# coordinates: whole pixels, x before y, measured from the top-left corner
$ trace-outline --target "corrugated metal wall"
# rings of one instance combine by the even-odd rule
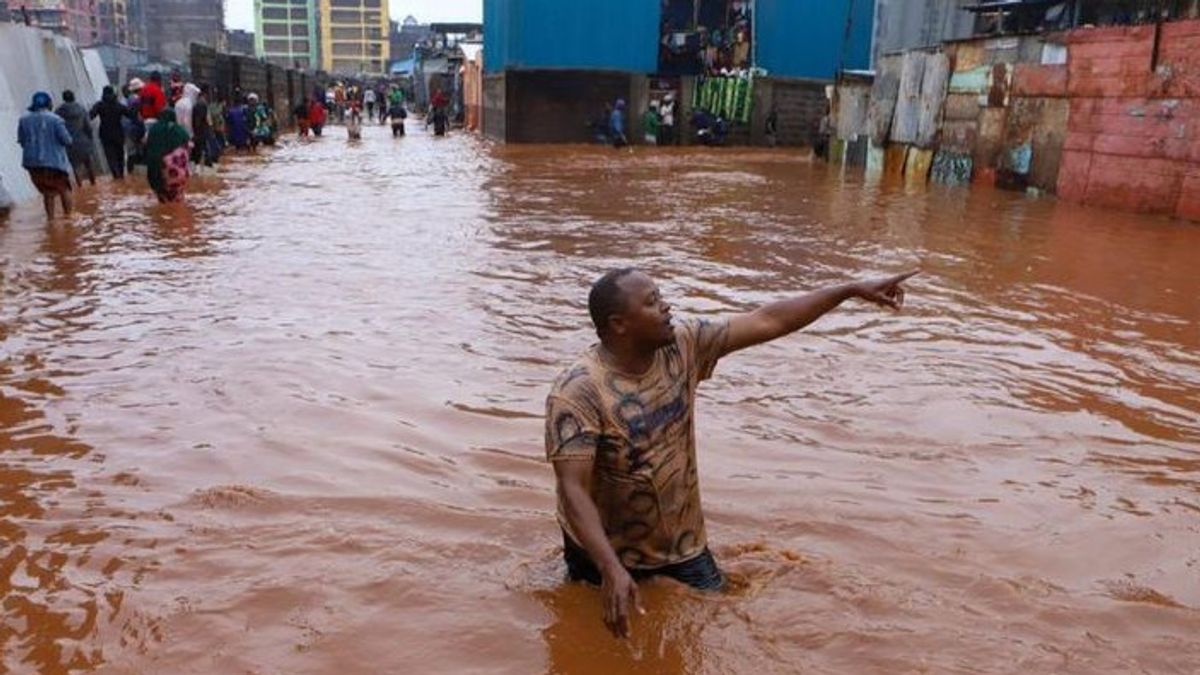
[[[878,19],[875,40],[875,57],[911,49],[941,45],[943,41],[969,38],[974,34],[975,15],[961,8],[961,0],[878,0]]]
[[[852,13],[850,41],[846,46],[844,67],[848,69],[867,69],[870,63],[875,6],[875,0],[757,0],[757,64],[774,77],[833,79],[843,58],[843,40],[848,16]]]
[[[484,0],[485,43],[487,47],[486,71],[494,72],[509,68],[539,69],[544,68],[611,70],[652,74],[657,68],[660,6],[658,0],[623,0],[619,2],[591,2],[556,0]]]

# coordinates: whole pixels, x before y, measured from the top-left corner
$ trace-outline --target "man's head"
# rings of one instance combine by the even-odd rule
[[[150,81],[155,83],[161,85],[162,81],[162,76],[160,72],[154,71],[149,77]]]
[[[63,101],[67,103],[71,103],[75,101],[75,93],[71,90],[63,90],[62,97]]]
[[[610,271],[595,282],[589,294],[589,312],[601,341],[605,343],[625,342],[640,349],[652,350],[668,345],[674,340],[674,333],[671,323],[670,305],[663,300],[655,283],[645,274],[633,268],[623,268]]]
[[[42,110],[49,110],[52,106],[52,100],[49,94],[45,92],[37,92],[32,97],[31,104],[28,110],[32,112],[36,112]]]

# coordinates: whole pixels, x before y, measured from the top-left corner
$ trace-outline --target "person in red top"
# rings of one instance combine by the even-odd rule
[[[161,112],[167,107],[167,101],[162,86],[162,77],[160,73],[156,72],[150,75],[149,82],[145,84],[140,93],[141,106],[139,111],[143,120],[149,120],[156,119]]]
[[[326,124],[327,116],[326,108],[318,98],[314,97],[309,105],[309,122],[313,132],[317,136],[321,136],[323,128]]]

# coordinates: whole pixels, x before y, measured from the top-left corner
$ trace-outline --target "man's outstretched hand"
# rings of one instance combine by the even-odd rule
[[[919,269],[906,273],[883,279],[859,282],[854,285],[854,290],[857,297],[880,306],[887,307],[897,310],[902,308],[905,296],[905,292],[902,283],[920,272]]]

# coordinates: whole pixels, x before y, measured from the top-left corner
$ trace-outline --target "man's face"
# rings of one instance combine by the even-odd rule
[[[675,338],[671,320],[671,306],[664,301],[656,284],[646,275],[640,272],[634,272],[622,278],[618,283],[625,298],[625,307],[623,312],[613,317],[613,328],[619,334],[631,339],[634,343],[657,349],[670,344]]]

